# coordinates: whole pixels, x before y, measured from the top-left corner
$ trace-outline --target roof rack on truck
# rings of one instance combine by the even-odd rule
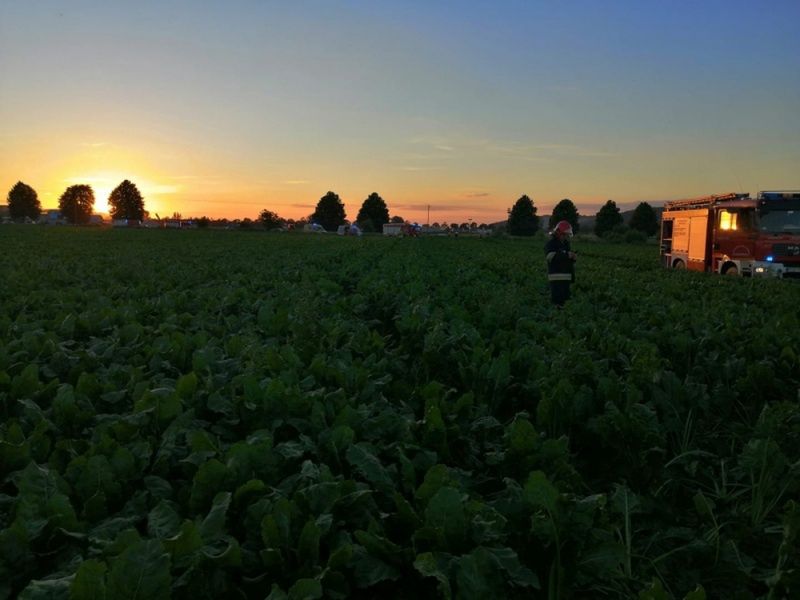
[[[706,208],[718,203],[723,202],[750,198],[748,193],[727,193],[729,194],[713,195],[689,199],[665,202],[664,207],[664,211],[677,210],[688,210]]]

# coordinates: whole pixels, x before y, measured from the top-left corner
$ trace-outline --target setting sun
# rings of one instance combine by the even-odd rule
[[[93,173],[93,174],[71,177],[67,180],[69,185],[76,185],[83,184],[91,186],[94,193],[95,202],[94,207],[94,212],[109,215],[109,209],[108,200],[111,193],[123,180],[128,179],[133,180],[132,176],[115,173]]]
[[[110,208],[108,202],[110,196],[114,189],[127,179],[136,185],[145,200],[145,209],[152,214],[160,212],[166,214],[172,210],[169,204],[163,200],[163,196],[180,191],[180,186],[155,183],[147,179],[119,172],[94,172],[82,176],[70,177],[65,182],[65,188],[71,185],[85,184],[92,187],[95,199],[94,212],[106,215],[110,215]]]

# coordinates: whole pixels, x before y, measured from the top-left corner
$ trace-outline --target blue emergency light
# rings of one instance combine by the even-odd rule
[[[774,257],[771,255],[769,256],[767,256],[766,259],[767,262],[772,262],[774,261]]]

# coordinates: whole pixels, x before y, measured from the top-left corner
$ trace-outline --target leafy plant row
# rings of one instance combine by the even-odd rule
[[[591,244],[580,257],[573,301],[561,312],[549,307],[540,240],[358,239],[294,236],[260,237],[224,232],[88,231],[13,228],[0,239],[3,255],[0,317],[0,597],[127,598],[239,597],[245,598],[494,597],[788,598],[797,587],[800,468],[800,370],[796,342],[798,288],[787,282],[741,280],[659,270],[652,248]]]

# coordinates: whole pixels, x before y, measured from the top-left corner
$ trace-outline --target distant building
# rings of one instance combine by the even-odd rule
[[[39,218],[39,222],[45,224],[54,225],[64,223],[59,209],[50,208],[42,210]]]
[[[426,226],[421,227],[421,233],[427,235],[433,235],[444,236],[449,233],[449,229],[438,226]]]
[[[137,228],[141,226],[141,221],[134,219],[113,219],[112,222],[112,226],[116,228]]]
[[[385,223],[383,226],[383,235],[390,236],[399,236],[403,235],[405,224],[403,223]]]

